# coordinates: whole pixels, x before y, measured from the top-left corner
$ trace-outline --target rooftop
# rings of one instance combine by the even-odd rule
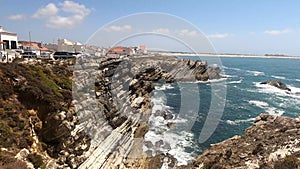
[[[18,34],[10,32],[3,29],[3,26],[0,26],[0,34],[14,35],[16,36]]]

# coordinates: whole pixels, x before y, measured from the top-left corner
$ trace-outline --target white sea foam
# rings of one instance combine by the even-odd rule
[[[233,75],[221,74],[222,77],[227,78],[232,78],[237,77],[239,76]]]
[[[241,79],[237,81],[231,81],[226,84],[238,84],[242,83],[243,79]]]
[[[286,112],[282,110],[278,110],[278,109],[274,107],[272,107],[268,108],[267,110],[265,110],[268,114],[272,115],[276,115],[281,116]]]
[[[280,110],[274,107],[269,106],[269,104],[265,102],[261,101],[254,100],[250,100],[249,103],[258,107],[264,109],[265,112],[269,114],[274,115],[282,116],[284,113],[284,111],[282,110]]]
[[[248,118],[250,119],[246,119],[232,120],[234,121],[230,120],[226,120],[226,123],[232,125],[238,125],[236,124],[243,123],[252,122],[256,119],[254,118]]]
[[[278,79],[282,79],[282,80],[286,79],[286,78],[282,76],[278,76],[272,75],[271,77]]]
[[[250,100],[249,103],[256,106],[262,108],[267,107],[270,105],[268,103],[261,101],[254,100]]]
[[[189,138],[193,138],[193,133],[186,131],[181,131],[171,130],[167,125],[168,123],[172,123],[175,125],[186,124],[187,120],[173,114],[173,119],[166,120],[161,116],[155,116],[156,111],[162,111],[172,113],[172,108],[166,105],[166,100],[165,95],[161,94],[161,91],[155,91],[152,100],[153,106],[151,115],[149,119],[149,131],[145,135],[145,142],[150,142],[154,145],[161,140],[163,142],[163,146],[158,147],[148,148],[144,145],[143,149],[144,151],[151,150],[153,156],[156,153],[170,153],[173,157],[177,159],[178,163],[177,165],[187,165],[189,161],[194,159],[192,153],[185,152],[185,147],[193,147],[194,143],[193,143],[192,139],[186,139]]]
[[[213,83],[217,83],[222,82],[227,80],[227,78],[221,78],[219,79],[214,79],[206,81],[200,81],[192,82],[192,83]],[[186,83],[191,83],[190,81]]]
[[[295,79],[295,81],[300,82],[300,79]]]
[[[155,86],[155,90],[163,90],[172,89],[175,87],[171,86],[171,84],[166,83],[161,86]]]
[[[293,94],[300,95],[300,88],[295,87],[291,86],[288,85],[287,87],[291,89],[291,93]]]
[[[249,73],[255,76],[261,76],[266,74],[264,72],[256,71],[248,70],[250,71],[246,71]]]
[[[297,98],[300,98],[300,88],[295,87],[293,86],[287,85],[287,87],[291,89],[291,91],[283,90],[273,86],[266,84],[261,84],[258,82],[254,82],[255,86],[259,89],[258,91],[262,93],[266,93],[275,94],[281,96],[285,96]]]

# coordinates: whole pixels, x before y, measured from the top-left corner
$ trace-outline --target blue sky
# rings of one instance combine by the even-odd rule
[[[19,40],[28,40],[28,32],[30,31],[34,41],[55,42],[59,38],[64,38],[85,43],[89,37],[102,27],[106,25],[106,38],[110,38],[110,34],[126,32],[126,35],[150,30],[142,30],[142,26],[138,28],[134,27],[140,21],[128,21],[128,23],[118,22],[111,22],[117,19],[128,15],[143,12],[159,12],[166,13],[180,17],[191,23],[209,38],[218,53],[239,53],[262,54],[268,53],[277,54],[281,54],[300,55],[300,1],[294,0],[281,1],[277,0],[205,0],[207,1],[195,0],[182,1],[176,0],[115,0],[105,1],[87,0],[83,1],[75,0],[70,1],[58,0],[49,0],[39,1],[27,0],[25,1],[13,0],[8,1],[0,0],[1,4],[0,9],[1,10],[0,23],[6,30],[18,33]],[[197,38],[192,39],[191,35],[199,35],[191,30],[186,28],[180,24],[173,23],[164,25],[159,23],[160,27],[156,27],[152,29],[172,35],[182,33],[186,30],[185,34],[190,36],[189,42],[197,43]],[[164,22],[154,17],[151,23],[160,22]],[[158,40],[161,45],[169,42]],[[179,46],[176,50],[181,50]]]

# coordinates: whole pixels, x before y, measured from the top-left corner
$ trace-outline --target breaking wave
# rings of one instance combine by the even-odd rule
[[[271,115],[275,115],[282,116],[285,112],[282,110],[280,110],[274,107],[271,107],[268,103],[261,101],[254,100],[250,100],[248,103],[252,105],[254,105],[260,108],[264,109],[265,112]]]
[[[190,152],[186,152],[185,149],[191,147],[197,147],[196,143],[193,141],[194,135],[191,131],[176,130],[175,126],[186,123],[188,121],[185,119],[180,117],[176,114],[172,112],[172,108],[166,105],[166,97],[162,91],[158,90],[154,92],[152,99],[153,106],[151,115],[148,122],[149,130],[145,135],[145,143],[143,147],[143,150],[152,156],[162,153],[166,154],[167,153],[171,154],[173,157],[177,159],[178,163],[177,165],[186,165],[198,155]],[[168,114],[169,118],[163,117]],[[163,89],[162,87],[158,89]]]

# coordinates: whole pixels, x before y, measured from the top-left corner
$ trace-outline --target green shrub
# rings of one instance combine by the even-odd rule
[[[10,128],[8,125],[2,122],[0,122],[0,143],[1,147],[9,147],[14,146],[12,145],[13,143],[12,137],[13,138],[15,137]]]

